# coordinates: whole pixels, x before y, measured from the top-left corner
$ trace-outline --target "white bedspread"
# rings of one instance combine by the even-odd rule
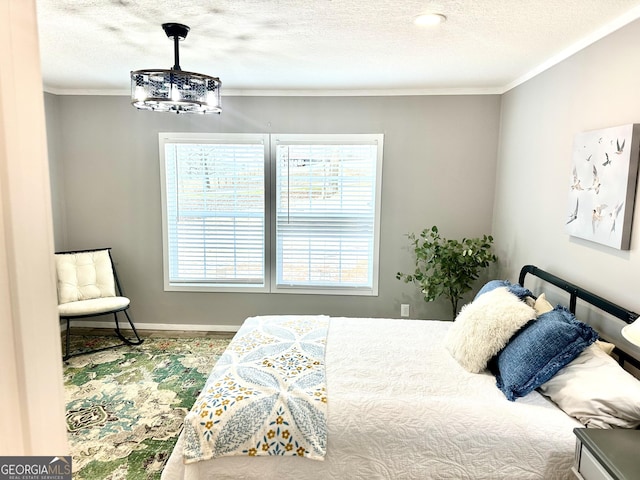
[[[246,479],[466,479],[481,480],[570,479],[575,440],[572,429],[581,425],[536,392],[510,403],[496,387],[494,378],[490,373],[472,374],[463,370],[442,346],[442,340],[451,323],[435,321],[331,318],[327,343],[326,364],[328,403],[328,425],[327,452],[324,463],[293,457],[228,457],[183,465],[180,439],[163,473],[163,480]]]

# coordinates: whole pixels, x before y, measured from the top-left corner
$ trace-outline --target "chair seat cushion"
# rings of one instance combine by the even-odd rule
[[[116,296],[114,297],[98,298],[86,300],[71,302],[58,305],[59,315],[63,317],[82,316],[87,315],[107,313],[116,310],[120,310],[129,306],[130,300],[125,297]]]

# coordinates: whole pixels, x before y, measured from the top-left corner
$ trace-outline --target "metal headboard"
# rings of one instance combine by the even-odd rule
[[[577,299],[579,298],[599,309],[629,324],[633,323],[640,315],[632,311],[626,309],[603,298],[543,270],[532,265],[525,265],[521,270],[519,276],[519,284],[523,286],[526,275],[530,274],[556,286],[570,294],[569,310],[575,315]],[[621,365],[626,362],[640,369],[640,360],[623,351],[617,347],[614,351],[618,358]]]

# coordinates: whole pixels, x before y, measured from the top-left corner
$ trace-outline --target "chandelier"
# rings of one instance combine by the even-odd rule
[[[166,23],[161,25],[168,38],[173,38],[175,64],[171,70],[154,69],[131,71],[131,104],[139,109],[165,112],[188,113],[220,113],[222,109],[220,96],[221,82],[219,78],[197,73],[183,71],[179,64],[179,41],[185,38],[190,29],[188,26],[176,23]]]

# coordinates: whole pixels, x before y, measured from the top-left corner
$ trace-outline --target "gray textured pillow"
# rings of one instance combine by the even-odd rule
[[[505,287],[501,287],[490,291],[478,297],[471,303],[464,306],[449,330],[445,339],[445,346],[462,367],[472,373],[478,373],[485,370],[490,359],[503,349],[513,335],[528,322],[536,318],[536,311],[527,305]]]

